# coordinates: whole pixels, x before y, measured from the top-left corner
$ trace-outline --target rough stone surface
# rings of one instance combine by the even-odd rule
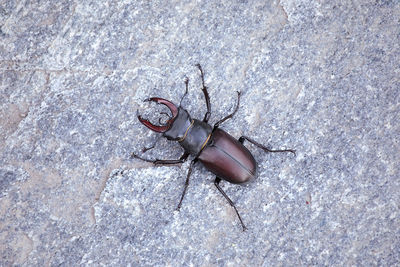
[[[316,1],[294,0],[268,1],[171,1],[16,1],[0,1],[0,266],[299,266],[375,266],[394,266],[400,264],[400,25],[400,2],[395,0]],[[136,117],[136,110],[155,120],[162,109],[141,101],[150,96],[159,96],[178,103],[184,92],[184,77],[190,78],[189,93],[182,103],[196,119],[204,117],[205,105],[196,63],[202,63],[211,98],[213,123],[234,110],[237,89],[242,94],[239,112],[221,126],[235,137],[246,135],[272,148],[295,148],[298,155],[266,153],[246,143],[258,162],[258,178],[244,187],[221,182],[223,188],[235,203],[249,230],[243,233],[235,213],[213,184],[214,176],[199,164],[194,169],[189,188],[180,212],[176,211],[190,161],[171,167],[158,167],[130,158],[131,152],[139,153],[144,146],[152,144],[158,137],[139,123]],[[161,139],[154,148],[143,155],[149,158],[178,158],[182,152],[178,144]]]

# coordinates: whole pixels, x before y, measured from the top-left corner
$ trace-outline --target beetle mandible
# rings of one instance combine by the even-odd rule
[[[185,93],[182,97],[178,107],[171,102],[165,99],[156,97],[149,98],[144,101],[152,101],[167,106],[172,114],[166,123],[161,123],[161,119],[159,120],[161,125],[155,125],[138,115],[139,121],[151,130],[160,133],[169,140],[176,141],[183,147],[184,151],[183,155],[179,159],[165,160],[152,160],[144,158],[132,153],[131,157],[135,158],[158,165],[171,165],[185,162],[190,154],[194,157],[190,165],[182,195],[176,210],[179,210],[181,206],[189,184],[189,180],[193,167],[198,160],[209,170],[216,175],[214,184],[218,190],[225,198],[235,211],[241,224],[243,231],[247,229],[235,205],[219,185],[220,181],[224,180],[234,184],[243,184],[253,179],[256,174],[256,162],[250,151],[242,144],[246,140],[267,152],[290,152],[295,154],[295,150],[291,149],[272,150],[250,138],[246,136],[242,136],[237,140],[225,131],[219,128],[220,124],[233,117],[239,108],[240,96],[239,92],[236,106],[233,112],[217,122],[212,127],[208,122],[211,112],[210,98],[204,80],[204,73],[200,64],[196,64],[201,74],[202,88],[206,103],[207,111],[202,121],[196,119],[192,119],[187,111],[181,107],[182,100],[188,92],[188,87],[189,79],[185,80],[186,89]],[[154,147],[154,144],[151,148],[143,148],[143,152]]]

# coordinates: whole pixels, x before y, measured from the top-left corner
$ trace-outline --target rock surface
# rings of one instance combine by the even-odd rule
[[[272,266],[319,265],[394,266],[400,263],[400,64],[400,2],[395,0],[317,1],[294,0],[268,1],[221,1],[217,4],[204,1],[11,1],[0,2],[0,266],[167,266]],[[184,92],[184,78],[189,77],[189,94],[181,103],[196,118],[202,118],[206,109],[196,63],[202,63],[211,98],[212,124],[232,111],[236,102],[236,91],[243,92],[238,114],[221,126],[235,137],[246,135],[272,148],[295,148],[298,155],[265,153],[251,144],[246,144],[258,162],[258,178],[247,186],[220,184],[235,203],[249,231],[243,232],[235,213],[213,184],[214,176],[199,164],[194,169],[189,188],[180,212],[176,211],[190,162],[170,167],[156,167],[129,157],[156,140],[158,136],[137,122],[136,111],[156,120],[160,108],[141,101],[150,96],[159,96],[178,103]],[[154,148],[143,155],[149,158],[178,158],[182,152],[178,144],[161,139]]]

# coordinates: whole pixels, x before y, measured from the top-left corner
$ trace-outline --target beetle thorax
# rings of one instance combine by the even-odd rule
[[[164,133],[163,136],[170,140],[178,141],[185,151],[195,156],[204,148],[207,142],[210,137],[212,131],[212,127],[206,123],[195,119],[192,119],[186,110],[180,107],[179,106],[178,113],[169,130]]]
[[[194,119],[191,125],[188,130],[186,135],[184,139],[180,141],[180,145],[185,149],[185,151],[195,156],[197,156],[204,147],[205,147],[211,136],[212,131],[212,127],[208,124],[204,122]]]

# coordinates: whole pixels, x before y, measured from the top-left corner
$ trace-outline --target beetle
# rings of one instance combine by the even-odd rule
[[[138,120],[149,129],[158,133],[169,140],[176,141],[183,147],[184,152],[179,159],[162,160],[158,159],[154,160],[144,158],[132,152],[131,158],[135,158],[158,165],[171,165],[185,162],[191,154],[194,158],[190,164],[185,183],[183,192],[177,208],[178,211],[181,206],[189,184],[189,179],[195,164],[199,161],[210,171],[216,175],[214,184],[218,190],[225,198],[235,211],[244,231],[247,229],[236,207],[232,201],[223,190],[219,184],[223,180],[235,184],[244,184],[255,178],[257,169],[256,162],[253,156],[250,152],[243,144],[245,140],[267,152],[290,152],[295,154],[295,150],[289,149],[272,150],[261,144],[249,137],[243,135],[238,140],[220,128],[220,124],[231,118],[238,111],[241,93],[237,92],[238,96],[236,106],[233,112],[225,117],[218,121],[212,126],[208,123],[211,113],[210,98],[204,80],[204,73],[200,64],[195,64],[200,72],[202,84],[202,89],[205,99],[207,110],[203,120],[192,119],[188,112],[181,105],[182,101],[188,92],[188,87],[189,79],[185,79],[186,91],[182,97],[178,107],[171,102],[165,99],[157,97],[148,98],[144,101],[150,101],[167,106],[173,116],[169,116],[166,112],[168,119],[165,123],[161,123],[161,117],[159,120],[160,125],[155,125],[138,114]],[[155,147],[143,148],[143,152]]]

